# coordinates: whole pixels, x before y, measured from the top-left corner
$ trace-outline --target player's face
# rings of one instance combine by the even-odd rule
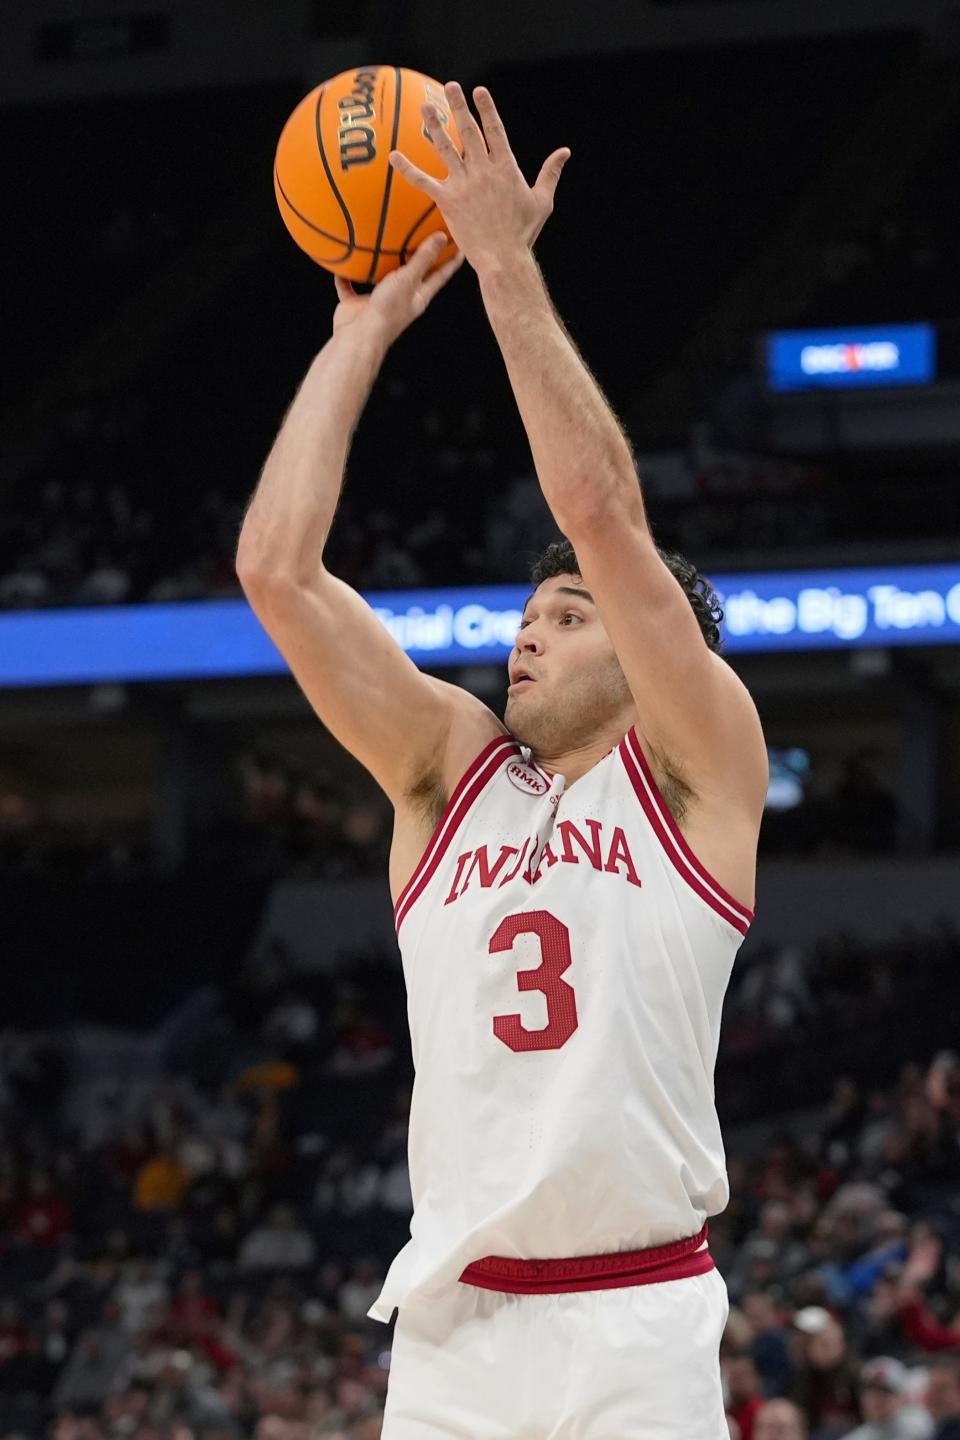
[[[538,753],[558,755],[588,743],[623,711],[628,713],[633,703],[626,681],[595,606],[579,575],[562,575],[545,580],[528,600],[507,669],[511,681],[503,720],[515,738]]]

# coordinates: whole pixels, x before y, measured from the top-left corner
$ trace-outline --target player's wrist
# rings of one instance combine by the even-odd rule
[[[539,268],[531,247],[522,243],[512,245],[481,253],[474,257],[468,256],[482,286],[502,282],[539,280]]]
[[[553,319],[553,311],[539,267],[532,251],[528,249],[523,252],[504,252],[477,271],[479,288],[487,316],[502,346],[504,333],[517,327],[526,329],[533,320],[546,321]]]
[[[338,350],[348,349],[363,353],[375,362],[382,362],[396,337],[387,319],[373,313],[366,313],[355,318],[335,326],[331,337]]]

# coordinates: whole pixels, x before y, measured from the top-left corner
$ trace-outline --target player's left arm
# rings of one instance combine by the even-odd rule
[[[425,124],[449,172],[444,182],[426,176],[396,151],[389,158],[402,175],[439,205],[450,233],[477,274],[487,315],[504,358],[543,492],[559,528],[573,544],[586,586],[592,595],[631,689],[644,739],[678,766],[691,789],[760,814],[767,785],[767,759],[759,719],[747,690],[726,663],[708,649],[686,595],[658,556],[648,524],[633,455],[620,425],[552,305],[531,248],[552,210],[555,191],[569,151],[561,148],[548,157],[533,187],[526,185],[489,92],[479,87],[473,92],[483,128],[474,119],[458,84],[445,89],[464,147],[456,151],[432,107],[424,108]]]
[[[584,584],[595,603],[634,698],[642,735],[697,794],[761,815],[768,777],[766,748],[756,707],[738,675],[708,646],[688,598],[657,552],[648,523],[634,458],[620,425],[552,307],[532,254],[480,271],[481,290],[489,319],[502,351],[530,443],[539,482],[558,526],[574,547]]]
[[[640,732],[663,760],[698,797],[746,811],[759,821],[769,783],[767,751],[757,710],[747,688],[728,664],[708,647],[687,595],[658,554],[636,499],[579,521],[574,517],[566,522],[566,533],[575,550],[586,589],[592,594],[623,671],[637,710]]]

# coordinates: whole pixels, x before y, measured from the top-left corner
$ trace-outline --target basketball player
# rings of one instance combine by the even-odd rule
[[[713,593],[691,565],[654,547],[631,452],[617,422],[550,305],[531,247],[549,213],[566,150],[551,155],[533,188],[523,180],[488,92],[475,91],[482,131],[457,85],[445,91],[465,148],[460,157],[434,108],[424,118],[449,174],[436,183],[395,155],[396,168],[440,205],[451,235],[476,274],[528,434],[540,482],[562,536],[537,566],[510,661],[504,722],[462,689],[419,673],[357,594],[325,569],[323,557],[352,433],[388,347],[450,278],[457,261],[429,276],[441,237],[364,297],[340,280],[333,336],[310,368],[266,463],[242,532],[236,565],[250,602],[325,724],[374,775],[396,808],[390,870],[416,1072],[408,1156],[415,1206],[410,1241],[393,1262],[371,1316],[387,1322],[398,1308],[384,1426],[385,1440],[548,1440],[719,1440],[727,1435],[717,1351],[729,1304],[707,1246],[707,1217],[723,1210],[729,1196],[712,1084],[722,1003],[735,955],[752,918],[756,842],[767,785],[766,751],[756,710],[743,684],[720,657]],[[464,356],[464,389],[478,384]]]

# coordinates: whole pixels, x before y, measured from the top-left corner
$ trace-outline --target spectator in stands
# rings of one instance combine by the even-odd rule
[[[25,1323],[20,1305],[14,1298],[0,1299],[0,1393],[13,1391],[22,1387],[25,1374],[25,1363],[31,1343],[30,1331]]]
[[[190,1174],[176,1157],[173,1147],[164,1145],[143,1166],[137,1175],[134,1188],[134,1203],[137,1209],[144,1211],[171,1211],[179,1208],[190,1183]]]
[[[902,1266],[891,1264],[876,1279],[873,1288],[860,1305],[852,1307],[849,1319],[850,1330],[856,1335],[857,1347],[860,1353],[870,1355],[897,1354],[903,1351],[903,1334],[901,1318],[902,1295],[901,1288]]]
[[[339,1292],[338,1299],[340,1313],[348,1320],[355,1323],[362,1323],[366,1316],[368,1310],[379,1294],[383,1284],[383,1274],[374,1258],[363,1258],[354,1263],[350,1276],[343,1284]]]
[[[349,804],[344,810],[340,843],[342,848],[341,858],[348,871],[359,875],[370,873],[379,855],[386,855],[385,844],[387,836],[387,815],[384,805],[373,800],[362,800]]]
[[[930,1362],[926,1405],[936,1425],[932,1440],[960,1440],[960,1356],[942,1356]]]
[[[352,1423],[350,1431],[350,1440],[380,1440],[382,1425],[382,1412],[376,1410],[369,1414],[360,1416]]]
[[[0,607],[12,609],[29,609],[40,608],[48,603],[52,593],[51,583],[39,565],[25,556],[16,566],[0,578]]]
[[[848,1434],[847,1440],[929,1440],[933,1430],[933,1423],[929,1414],[909,1402],[909,1373],[906,1366],[893,1357],[879,1356],[867,1362],[861,1371],[860,1402],[865,1423]]]
[[[46,1304],[42,1322],[36,1335],[36,1354],[37,1362],[36,1389],[40,1395],[50,1395],[75,1341],[76,1333],[70,1314],[69,1308],[62,1300],[51,1300]]]
[[[186,1341],[205,1334],[212,1328],[220,1313],[219,1303],[206,1291],[202,1270],[191,1269],[182,1276],[177,1288],[176,1297],[169,1311],[170,1320]]]
[[[742,1309],[751,1328],[752,1336],[749,1349],[761,1380],[762,1394],[767,1397],[783,1394],[789,1381],[791,1365],[785,1321],[770,1291],[753,1289],[742,1297]]]
[[[58,1244],[67,1232],[70,1222],[70,1210],[62,1194],[55,1188],[49,1173],[37,1168],[30,1173],[27,1183],[27,1195],[18,1209],[15,1222],[15,1231],[19,1240],[28,1245],[52,1247]]]
[[[75,600],[78,605],[119,604],[127,600],[132,580],[126,569],[106,548],[98,550],[93,565],[76,591]]]
[[[910,1254],[899,1279],[900,1321],[904,1339],[919,1350],[930,1352],[960,1348],[960,1310],[947,1325],[939,1320],[925,1304],[921,1286],[931,1281],[941,1268],[943,1254],[943,1242],[938,1236],[927,1231],[926,1227],[916,1226]]]
[[[805,1244],[794,1237],[795,1222],[791,1203],[784,1199],[770,1199],[760,1208],[758,1233],[775,1244],[777,1252],[777,1274],[779,1279],[785,1280],[802,1270],[810,1257]]]
[[[724,1376],[728,1393],[727,1414],[734,1419],[742,1440],[753,1440],[755,1419],[758,1412],[764,1405],[759,1374],[753,1359],[749,1354],[729,1356],[724,1363]]]
[[[840,1322],[822,1307],[810,1306],[797,1311],[793,1322],[799,1341],[799,1356],[790,1396],[805,1414],[810,1430],[810,1440],[839,1440],[860,1418],[857,1396],[858,1369],[849,1353],[846,1336]]]
[[[160,1266],[156,1261],[148,1259],[138,1259],[128,1263],[114,1291],[114,1298],[119,1310],[121,1328],[132,1335],[155,1324],[169,1299],[169,1289],[160,1272]]]
[[[68,1362],[60,1376],[53,1397],[57,1406],[63,1409],[91,1406],[99,1407],[122,1374],[131,1352],[131,1340],[121,1327],[119,1307],[109,1300],[103,1309],[99,1323],[83,1331],[79,1337]]]
[[[338,1042],[327,1064],[331,1073],[339,1075],[369,1074],[384,1068],[393,1059],[394,1051],[392,1040],[386,1028],[374,1017],[367,1012],[362,1004],[348,998],[343,1000],[335,1016],[335,1021],[338,1031]]]
[[[238,1093],[249,1092],[259,1096],[263,1100],[274,1096],[279,1092],[295,1086],[299,1079],[299,1070],[288,1061],[276,1057],[271,1046],[262,1046],[264,1058],[259,1062],[245,1068],[236,1079],[236,1086]]]
[[[777,1398],[766,1401],[758,1412],[754,1423],[753,1440],[808,1440],[808,1430],[802,1411],[791,1401]]]
[[[314,1263],[316,1247],[313,1238],[298,1222],[294,1211],[289,1205],[279,1204],[273,1207],[265,1222],[254,1228],[247,1236],[240,1247],[238,1262],[242,1269],[251,1270],[278,1269],[302,1270]]]
[[[903,1261],[907,1255],[906,1234],[908,1223],[907,1217],[893,1210],[884,1210],[877,1215],[871,1227],[868,1248],[847,1267],[845,1278],[848,1295],[856,1297],[868,1295],[888,1268]]]
[[[398,1214],[410,1214],[413,1208],[412,1196],[408,1164],[406,1156],[397,1156],[387,1167],[383,1174],[379,1194],[379,1202],[386,1209]]]
[[[763,1289],[776,1283],[779,1271],[779,1250],[775,1240],[753,1231],[741,1244],[726,1279],[730,1294],[737,1298],[748,1289]]]
[[[291,1055],[295,1059],[304,1055],[316,1038],[318,1030],[318,1018],[316,1008],[304,997],[291,990],[286,992],[266,1017],[261,1033],[266,1040],[278,1042],[286,1055]]]

